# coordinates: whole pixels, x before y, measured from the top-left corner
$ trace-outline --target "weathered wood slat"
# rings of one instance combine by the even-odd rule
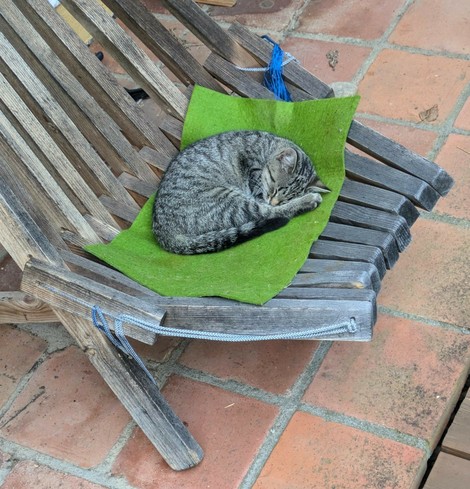
[[[62,177],[69,189],[73,192],[83,205],[89,212],[110,225],[118,227],[111,215],[101,203],[81,176],[70,163],[60,149],[50,137],[47,132],[30,111],[4,77],[0,73],[0,97],[5,104],[15,116],[17,120],[24,130],[28,131],[32,138],[39,148]]]
[[[399,255],[398,247],[394,238],[390,233],[373,229],[366,228],[333,222],[329,222],[320,236],[324,239],[328,239],[336,241],[348,242],[373,246],[380,248],[384,256],[387,268],[392,268],[398,259]]]
[[[15,174],[12,174],[12,169],[7,165],[3,165],[1,172],[5,175],[10,174],[10,179],[19,178],[23,185],[30,185],[24,189],[37,196],[38,204],[46,199],[55,204],[56,208],[56,213],[52,212],[48,217],[52,222],[59,222],[68,226],[75,230],[87,239],[91,243],[100,241],[96,234],[63,191],[48,172],[6,117],[0,111],[0,136],[5,140],[11,151],[15,153],[19,161],[23,162],[26,168],[20,163],[14,168]],[[45,212],[49,207],[44,206],[41,210]],[[58,212],[62,217],[55,221]],[[12,160],[11,165],[17,160]]]
[[[157,185],[139,179],[131,175],[126,173],[122,173],[118,178],[121,183],[126,189],[131,190],[147,198],[155,192],[157,188]]]
[[[105,285],[96,283],[77,274],[58,267],[52,267],[37,260],[33,260],[25,266],[21,287],[23,291],[31,294],[49,304],[54,308],[59,308],[86,319],[91,320],[91,310],[94,305],[98,305],[111,316],[116,317],[121,314],[126,313],[159,325],[165,312],[154,305],[150,307],[146,302],[140,299],[131,297]],[[148,344],[153,344],[155,340],[155,333],[149,332],[133,325],[127,325],[124,329],[126,335]]]
[[[20,291],[8,292],[4,292],[0,291],[0,324],[13,323],[13,324],[30,323],[40,323],[57,322],[58,318],[47,304],[33,296]]]
[[[210,73],[227,86],[240,95],[252,98],[275,99],[274,94],[255,79],[247,75],[247,73],[239,69],[232,63],[215,53],[211,53],[205,61],[204,66]]]
[[[133,40],[106,12],[97,2],[86,0],[63,0],[63,4],[96,38],[109,52],[131,75],[149,95],[164,106],[178,118],[183,119],[187,111],[188,100],[175,86],[167,76],[159,69]]]
[[[45,260],[51,261],[52,263],[61,264],[62,260],[56,249],[46,238],[41,230],[21,203],[4,178],[0,178],[0,233],[3,246],[20,268],[23,268],[31,256]],[[0,177],[2,174],[2,167],[0,164]]]
[[[111,241],[121,230],[116,228],[115,226],[111,226],[101,221],[94,216],[85,213],[84,217],[88,224],[93,228],[97,235],[105,241]]]
[[[422,489],[468,489],[470,482],[470,461],[462,458],[453,456],[444,452],[440,452],[426,481]]]
[[[462,402],[456,415],[442,443],[442,450],[452,455],[470,460],[470,390]]]
[[[377,295],[373,290],[362,288],[331,288],[309,287],[287,287],[276,296],[276,299],[310,299],[333,300],[344,300],[363,301],[369,304],[373,312],[373,326],[376,322],[376,301]]]
[[[446,195],[453,185],[453,180],[445,170],[429,160],[411,151],[400,144],[365,126],[357,121],[353,121],[349,131],[348,138],[354,141],[355,146],[389,165],[401,170],[429,183],[440,195]]]
[[[363,261],[340,260],[328,259],[310,258],[305,261],[299,273],[321,273],[323,274],[332,273],[336,274],[346,272],[346,273],[353,272],[366,273],[370,278],[373,290],[377,292],[380,290],[380,275],[375,265],[371,263]]]
[[[351,271],[347,272],[331,272],[326,274],[318,273],[299,273],[293,278],[291,286],[294,287],[318,287],[341,288],[360,288],[371,289],[373,288],[370,276],[365,272],[356,272]]]
[[[10,3],[6,3],[2,9],[1,13],[10,26],[16,31],[17,35],[27,43],[29,49],[43,68],[55,80],[62,90],[54,90],[50,78],[46,75],[36,72],[37,77],[41,79],[64,109],[80,128],[82,133],[91,121],[97,137],[93,137],[93,131],[88,131],[88,139],[98,151],[102,151],[106,148],[114,148],[116,154],[112,150],[103,152],[103,157],[112,164],[118,154],[129,168],[142,178],[149,179],[155,178],[153,173],[143,162],[139,162],[140,157],[133,147],[122,134],[120,128],[114,121],[96,102],[66,67],[55,53],[23,15],[17,7]],[[31,68],[35,60],[23,49],[20,53]],[[21,48],[21,44],[10,39],[17,49]]]
[[[140,155],[143,160],[150,165],[162,171],[165,171],[169,163],[173,157],[177,155],[177,151],[175,147],[174,155],[170,156],[162,153],[151,148],[145,145],[139,152]]]
[[[31,218],[42,231],[52,245],[58,248],[66,247],[60,235],[59,229],[63,228],[66,229],[72,228],[70,222],[61,212],[57,212],[57,208],[53,200],[48,198],[48,195],[44,192],[32,173],[26,167],[16,152],[9,146],[7,141],[0,135],[0,156],[1,160],[9,164],[0,165],[0,177],[5,185],[10,189],[12,196],[20,201],[23,208],[27,210]]]
[[[160,302],[166,313],[162,325],[188,329],[200,329],[207,331],[255,335],[261,338],[266,335],[275,334],[290,334],[321,327],[347,323],[354,317],[359,328],[356,333],[346,333],[325,335],[320,338],[348,341],[366,341],[371,338],[372,322],[375,313],[371,304],[364,301],[332,300],[317,300],[273,299],[261,307],[241,304],[225,306],[221,304],[212,307],[208,304],[202,304],[197,300],[173,298],[166,303],[166,298],[162,298]]]
[[[331,221],[339,223],[354,225],[362,227],[386,232],[392,234],[397,244],[399,251],[403,251],[410,242],[411,238],[410,231],[405,219],[398,215],[378,210],[338,201],[335,205],[331,214]]]
[[[172,34],[139,2],[124,0],[103,0],[104,4],[163,62],[185,85],[198,84],[214,90],[224,92],[222,88]]]
[[[85,258],[66,251],[62,251],[61,256],[73,272],[74,271],[95,281],[117,289],[136,297],[152,297],[159,295],[144,287],[117,271]],[[321,275],[323,279],[321,283],[341,283],[337,276],[342,275],[354,274],[358,277],[365,276],[365,282],[370,283],[373,289],[377,292],[380,288],[380,279],[377,269],[370,263],[345,261],[315,260],[308,259],[303,266],[302,271],[307,273]],[[344,285],[339,285],[339,289],[336,296],[330,291],[327,298],[314,291],[313,290],[307,298],[319,298],[340,299],[345,298],[350,299],[355,297],[353,296],[344,295],[342,291]],[[321,287],[320,281],[316,284],[308,284],[310,288],[317,288]],[[199,299],[202,301],[207,301],[208,305],[213,304],[213,298],[209,299]],[[282,292],[277,297],[283,297]]]
[[[17,5],[73,74],[80,79],[84,87],[94,98],[117,122],[131,142],[137,146],[150,145],[169,155],[174,154],[175,149],[157,128],[153,127],[144,116],[141,108],[134,101],[112,75],[93,54],[64,20],[49,4],[47,0],[26,0]]]
[[[136,205],[114,176],[106,164],[99,156],[77,127],[51,95],[47,89],[31,70],[5,37],[0,32],[0,56],[8,65],[37,103],[59,132],[65,137],[100,181],[111,195],[118,199],[126,202],[130,205]]]
[[[100,200],[103,204],[113,215],[117,216],[126,221],[130,223],[134,221],[138,214],[140,209],[133,207],[127,205],[123,203],[104,195],[100,197]]]
[[[314,258],[340,260],[359,261],[364,261],[373,264],[377,269],[381,279],[385,276],[386,268],[384,258],[380,248],[371,246],[352,243],[347,243],[331,241],[319,239],[312,246],[310,252],[310,257]]]
[[[415,204],[427,210],[431,210],[434,206],[439,198],[439,194],[428,184],[420,179],[396,169],[377,162],[370,159],[346,150],[345,157],[346,175],[351,178],[355,179],[402,194],[408,198]]]
[[[204,456],[202,450],[182,422],[174,413],[160,392],[158,388],[134,362],[121,354],[109,343],[105,336],[88,321],[73,315],[61,309],[54,309],[55,313],[66,328],[87,355],[90,361],[151,442],[174,470],[184,470],[198,464]]]
[[[242,66],[255,66],[256,60],[234,40],[230,33],[222,28],[208,15],[191,0],[163,0],[163,4],[168,10],[212,51],[227,59]]]
[[[382,210],[400,215],[404,218],[410,228],[419,216],[419,213],[415,206],[405,197],[392,191],[384,189],[353,180],[346,179],[343,184],[340,194],[340,200],[351,203]]]
[[[89,318],[92,306],[97,303],[106,313],[116,316],[123,313],[129,314],[141,320],[165,326],[181,328],[190,331],[195,329],[214,332],[255,335],[261,337],[275,333],[292,333],[349,322],[351,317],[355,318],[358,332],[329,335],[324,338],[357,341],[369,340],[371,335],[372,320],[375,313],[371,304],[363,301],[335,300],[271,300],[262,307],[225,300],[212,301],[195,298],[173,298],[153,296],[152,300],[147,296],[144,300],[133,297],[74,273],[48,266],[44,263],[34,260],[27,264],[23,277],[22,290],[31,293],[48,303],[54,308],[59,308],[70,312],[80,317]],[[140,335],[139,339],[144,342],[153,341],[149,332],[128,324],[124,330],[132,337]],[[160,311],[165,311],[163,318]]]

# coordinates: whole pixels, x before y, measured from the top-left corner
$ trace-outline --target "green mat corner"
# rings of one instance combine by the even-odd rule
[[[290,139],[296,143],[312,158],[320,178],[332,191],[324,196],[322,204],[315,210],[295,218],[285,227],[229,249],[217,253],[187,256],[171,254],[160,248],[151,231],[153,196],[145,205],[130,228],[120,233],[108,244],[87,245],[86,250],[144,286],[166,296],[218,296],[254,304],[263,304],[287,286],[306,260],[311,246],[325,227],[344,180],[344,147],[350,124],[359,100],[359,96],[299,102],[287,102],[240,98],[226,95],[196,86],[191,99],[184,125],[181,149],[198,140],[214,134],[231,130],[265,130]]]

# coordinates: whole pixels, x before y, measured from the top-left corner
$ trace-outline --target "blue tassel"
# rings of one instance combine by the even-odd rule
[[[273,47],[271,59],[264,76],[263,85],[275,94],[277,100],[281,100],[291,102],[292,99],[288,91],[282,76],[283,68],[284,52],[276,42],[272,40],[269,36],[266,35],[261,37],[274,45]]]

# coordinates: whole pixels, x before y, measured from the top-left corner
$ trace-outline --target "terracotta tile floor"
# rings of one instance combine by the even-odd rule
[[[0,331],[0,486],[6,489],[104,488],[129,489],[209,488],[324,489],[403,489],[419,487],[429,458],[444,429],[469,372],[470,362],[470,4],[468,0],[397,0],[382,2],[367,0],[239,0],[234,9],[206,7],[210,13],[226,23],[236,20],[282,41],[285,48],[326,82],[345,82],[360,92],[359,119],[441,164],[456,178],[456,186],[447,198],[440,201],[432,213],[424,213],[412,229],[414,240],[385,278],[379,298],[380,312],[373,341],[366,344],[294,342],[236,345],[165,339],[153,349],[140,345],[139,350],[163,385],[165,395],[206,451],[205,459],[197,468],[181,473],[171,472],[64,330],[56,325],[2,325]],[[8,257],[0,254],[0,287],[16,289],[19,275]],[[169,19],[159,0],[144,1],[166,23]],[[206,53],[186,30],[187,39],[199,59]],[[338,63],[333,71],[325,55],[332,50],[338,50]],[[437,104],[432,116],[422,121],[419,115]],[[109,59],[110,66],[122,77],[119,66]]]

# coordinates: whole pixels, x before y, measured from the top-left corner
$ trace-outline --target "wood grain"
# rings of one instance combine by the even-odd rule
[[[47,0],[26,0],[17,4],[29,21],[41,35],[75,77],[79,78],[83,86],[93,97],[100,106],[104,108],[109,114],[115,120],[132,143],[138,146],[149,145],[166,154],[172,154],[173,147],[157,128],[153,127],[145,117],[141,107],[137,105],[116,79],[87,47],[65,21],[49,4]]]
[[[103,3],[163,62],[185,85],[198,84],[216,91],[224,92],[223,88],[215,81],[174,35],[169,32],[157,18],[153,15],[139,2],[128,0],[103,0]]]
[[[156,385],[152,382],[135,362],[121,354],[89,320],[83,319],[61,309],[53,309],[59,319],[87,355],[90,361],[151,442],[173,470],[183,470],[197,465],[203,458],[202,450],[182,422],[174,413]]]
[[[28,323],[40,323],[57,322],[58,318],[52,310],[47,304],[33,296],[20,291],[8,292],[0,292],[0,324],[11,323],[15,324]]]
[[[85,0],[63,0],[63,4],[94,36],[140,85],[147,93],[177,117],[183,120],[187,111],[188,100],[163,72],[145,53],[135,42],[106,12],[98,3]]]
[[[427,480],[424,485],[423,489],[467,489],[470,485],[470,461],[441,452],[438,457]]]
[[[442,443],[442,450],[453,455],[470,460],[470,391],[469,391],[461,404],[457,413]]]

